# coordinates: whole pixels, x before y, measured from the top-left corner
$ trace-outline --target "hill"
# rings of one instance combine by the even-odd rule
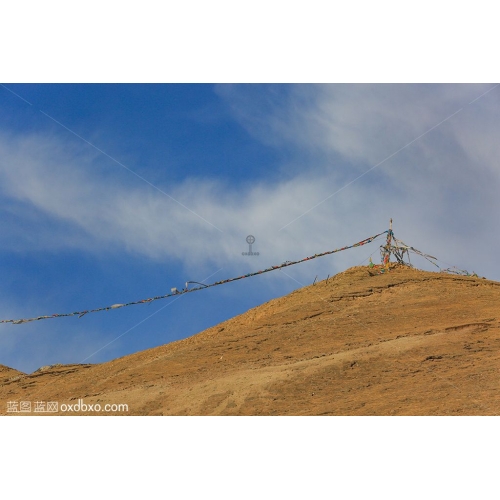
[[[31,411],[22,414],[47,414],[47,403],[58,402],[58,414],[161,415],[494,415],[500,412],[500,283],[480,278],[427,272],[393,264],[390,272],[381,274],[368,267],[355,267],[333,277],[269,302],[187,339],[96,365],[58,365],[43,368],[29,375],[0,365],[0,413],[5,414],[23,401],[31,402]],[[68,406],[82,404],[94,405],[93,411],[69,411]],[[115,405],[128,405],[128,411]]]

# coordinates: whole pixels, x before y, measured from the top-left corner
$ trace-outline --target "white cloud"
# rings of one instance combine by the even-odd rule
[[[241,96],[247,92],[247,87],[229,87],[218,90],[229,102],[234,114],[251,133],[279,147],[290,146],[301,151],[303,158],[309,158],[308,174],[320,184],[335,175],[344,185],[375,166],[380,165],[302,219],[299,224],[313,224],[323,209],[337,215],[339,205],[350,209],[343,214],[343,220],[352,228],[359,226],[359,206],[375,218],[375,214],[385,219],[390,215],[395,218],[396,228],[404,229],[416,246],[419,241],[462,263],[479,260],[473,255],[481,255],[480,266],[495,272],[493,248],[498,242],[498,224],[500,173],[498,165],[500,124],[498,120],[500,87],[475,100],[494,85],[324,85],[290,87],[287,94],[265,109],[272,96],[265,88],[256,103]],[[309,201],[311,208],[323,199],[321,187]],[[340,184],[332,179],[329,183],[332,194]],[[365,198],[368,191],[372,198]]]
[[[64,151],[64,145],[56,138],[39,135],[15,138],[0,137],[0,172],[4,195],[16,208],[11,210],[22,217],[28,234],[36,233],[40,247],[71,246],[82,243],[89,249],[103,250],[120,247],[157,259],[175,258],[187,261],[241,262],[241,252],[246,250],[245,236],[250,233],[255,233],[258,245],[265,246],[268,258],[285,258],[291,245],[298,249],[314,250],[313,242],[306,235],[296,231],[278,232],[279,228],[308,209],[315,198],[328,196],[330,187],[321,180],[304,175],[276,185],[266,185],[264,181],[245,193],[234,192],[216,183],[190,179],[176,186],[158,186],[190,209],[184,208],[141,181],[132,177],[133,182],[109,182],[97,160],[80,151]],[[327,216],[319,210],[312,224],[317,227],[316,244],[326,244],[329,239],[321,227],[334,227],[338,222],[336,218],[327,221]],[[222,233],[192,213],[200,215],[222,230]],[[30,211],[34,211],[38,221],[29,220]],[[18,230],[20,221],[11,222]]]
[[[474,252],[483,259],[481,266],[493,270],[495,259],[492,250],[476,248],[470,234],[491,246],[498,242],[499,185],[498,154],[498,98],[495,90],[471,105],[467,104],[489,87],[485,86],[340,85],[288,87],[285,97],[271,88],[261,95],[258,87],[222,87],[219,91],[243,126],[267,143],[292,151],[289,162],[303,165],[278,182],[268,184],[264,179],[244,191],[213,181],[187,178],[181,184],[158,187],[193,211],[189,211],[109,161],[82,147],[69,146],[57,136],[35,135],[0,135],[0,175],[4,200],[11,209],[6,230],[19,238],[3,245],[31,245],[34,233],[41,248],[76,247],[96,251],[126,251],[161,260],[176,259],[189,266],[224,265],[227,271],[257,265],[240,255],[246,248],[245,238],[250,232],[258,238],[254,247],[262,252],[259,262],[269,265],[348,244],[384,229],[390,216],[395,219],[395,233],[417,247],[464,265]],[[333,197],[344,185],[439,123],[459,109],[463,110]],[[222,230],[218,231],[191,212],[195,212]],[[307,214],[280,231],[282,227],[309,210]],[[348,263],[340,256],[337,263]]]

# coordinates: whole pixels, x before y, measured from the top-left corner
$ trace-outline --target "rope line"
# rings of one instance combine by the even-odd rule
[[[123,304],[116,304],[109,306],[94,309],[62,314],[45,315],[31,318],[0,320],[0,324],[5,323],[20,324],[28,322],[59,317],[64,317],[77,316],[80,318],[87,314],[103,311],[107,311],[133,305],[149,303],[154,301],[197,291],[239,280],[277,270],[327,255],[335,253],[352,248],[362,246],[371,242],[380,236],[389,232],[389,229],[383,232],[365,239],[352,245],[310,256],[297,261],[287,261],[279,265],[240,276],[220,281],[207,285],[191,281],[186,282],[186,288],[180,291],[172,287],[172,293]],[[194,288],[188,289],[188,285],[193,283],[202,285]]]

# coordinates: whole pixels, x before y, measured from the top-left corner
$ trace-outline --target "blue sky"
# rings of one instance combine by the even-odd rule
[[[166,294],[173,287],[182,288],[187,280],[214,282],[353,243],[385,230],[392,216],[396,237],[438,258],[442,267],[457,266],[500,281],[495,249],[499,241],[500,135],[500,88],[493,84],[339,84],[335,85],[87,84],[9,84],[0,87],[0,197],[2,237],[0,245],[0,320],[84,310]],[[49,319],[20,325],[0,324],[0,363],[28,372],[55,363],[102,362],[189,336],[278,296],[348,268],[379,257],[379,242],[279,271],[163,301],[78,317]],[[257,256],[244,256],[247,234],[254,234]],[[426,261],[414,259],[419,268],[432,269]]]

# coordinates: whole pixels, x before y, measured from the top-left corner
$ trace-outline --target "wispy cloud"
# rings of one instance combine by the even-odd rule
[[[277,233],[280,224],[288,218],[290,211],[303,210],[315,195],[326,192],[327,187],[322,187],[322,180],[300,176],[279,184],[267,185],[264,180],[245,193],[235,191],[219,183],[190,179],[170,188],[178,199],[188,200],[195,210],[207,215],[224,229],[224,235],[217,234],[211,227],[146,186],[130,183],[113,181],[99,159],[78,149],[68,148],[57,137],[40,135],[15,138],[3,135],[0,139],[0,171],[4,199],[16,207],[14,211],[22,220],[24,234],[36,236],[40,248],[70,247],[82,244],[90,250],[109,251],[118,247],[156,259],[174,258],[189,261],[242,262],[241,252],[245,250],[245,237],[250,233],[255,233],[258,245],[265,246],[268,258],[285,258],[290,251],[312,249],[311,241],[304,234],[296,233],[281,237]],[[318,226],[316,245],[326,244],[327,239]],[[325,214],[318,214],[315,225],[325,225]],[[16,233],[21,220],[11,222],[10,232]],[[19,241],[11,241],[13,245],[20,245]]]
[[[0,173],[4,203],[20,218],[5,230],[18,235],[20,223],[26,236],[35,234],[41,248],[78,246],[93,251],[126,251],[161,260],[177,259],[188,265],[224,265],[228,270],[250,264],[240,255],[245,249],[245,235],[252,233],[267,264],[350,243],[354,235],[362,238],[383,228],[391,216],[395,218],[396,228],[405,228],[405,237],[427,243],[440,234],[443,241],[433,241],[432,247],[445,250],[448,237],[461,241],[456,226],[471,227],[482,235],[494,224],[499,204],[497,195],[500,179],[498,166],[498,98],[494,91],[467,107],[472,98],[487,90],[487,86],[424,86],[420,85],[356,86],[291,86],[285,94],[274,95],[272,87],[261,95],[248,87],[224,87],[223,95],[238,120],[250,131],[268,142],[296,153],[288,163],[302,162],[302,167],[279,181],[263,178],[243,191],[213,179],[209,181],[186,177],[182,183],[167,187],[171,194],[223,230],[222,234],[146,185],[125,180],[111,173],[104,158],[53,135],[0,135]],[[384,164],[312,211],[291,227],[279,233],[280,228],[341,188],[348,182],[464,105],[464,111],[407,148]],[[463,235],[463,252],[453,247],[457,257],[464,258],[471,251],[467,236]]]

